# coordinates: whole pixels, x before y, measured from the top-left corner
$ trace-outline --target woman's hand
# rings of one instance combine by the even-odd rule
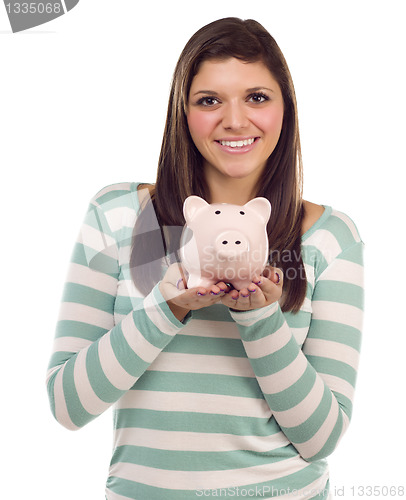
[[[220,282],[207,289],[203,287],[198,287],[187,289],[187,284],[185,276],[181,267],[178,263],[173,263],[168,269],[159,287],[162,294],[175,316],[179,319],[183,319],[190,310],[195,310],[210,306],[220,301],[223,296],[231,289],[224,282]]]
[[[283,284],[283,272],[278,268],[267,266],[264,270],[262,276],[255,276],[252,283],[246,288],[239,290],[232,290],[226,295],[222,295],[221,302],[228,307],[243,311],[261,308],[271,304],[279,300],[282,294]]]

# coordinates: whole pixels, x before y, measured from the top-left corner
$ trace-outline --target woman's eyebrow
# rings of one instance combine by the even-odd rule
[[[273,93],[275,92],[273,89],[261,86],[257,87],[255,87],[246,89],[247,94],[248,93],[255,92],[262,90],[267,90]],[[193,94],[193,96],[195,96],[199,94],[208,94],[217,96],[219,95],[216,91],[210,90],[200,90]]]
[[[216,92],[211,90],[201,90],[193,94],[194,96],[203,93],[201,94],[206,94],[217,95],[215,96],[220,95]]]
[[[254,92],[262,90],[267,90],[274,93],[275,91],[272,89],[265,87],[256,87],[252,88],[246,89],[246,92]]]

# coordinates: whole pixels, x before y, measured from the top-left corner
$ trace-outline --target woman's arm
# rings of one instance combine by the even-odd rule
[[[363,309],[363,243],[358,241],[340,253],[317,278],[312,298],[312,318],[307,337],[301,351],[288,325],[278,303],[263,308],[245,312],[230,312],[238,325],[245,348],[265,398],[275,418],[283,431],[305,460],[312,461],[328,456],[334,449],[348,426],[351,415],[360,344]]]
[[[53,350],[47,373],[47,386],[50,404],[54,416],[63,426],[73,430],[80,428],[103,412],[131,388],[161,351],[188,320],[182,323],[175,317],[161,294],[158,283],[148,295],[118,324],[114,324],[114,305],[116,298],[119,269],[117,245],[102,208],[94,199],[91,203],[74,249],[64,290],[56,331]]]

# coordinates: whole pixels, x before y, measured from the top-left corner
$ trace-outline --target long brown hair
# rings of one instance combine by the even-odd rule
[[[224,18],[213,22],[198,30],[187,43],[180,56],[173,77],[155,187],[149,202],[137,219],[134,230],[130,264],[132,276],[137,287],[146,295],[162,277],[162,257],[167,255],[170,264],[178,259],[180,230],[185,223],[182,210],[184,200],[191,195],[197,195],[207,200],[209,194],[202,167],[202,158],[191,138],[186,117],[188,98],[192,81],[203,61],[236,58],[246,62],[263,62],[279,84],[284,102],[284,115],[281,133],[277,145],[270,156],[256,187],[256,196],[266,197],[272,204],[272,214],[267,227],[270,245],[270,264],[281,268],[284,272],[284,288],[282,310],[298,312],[306,295],[306,279],[301,253],[301,231],[304,212],[302,200],[302,165],[296,99],[293,83],[285,58],[272,36],[257,21],[234,18]]]

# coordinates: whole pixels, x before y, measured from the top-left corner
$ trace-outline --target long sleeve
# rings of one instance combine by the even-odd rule
[[[159,282],[145,298],[141,298],[131,312],[115,325],[114,310],[119,272],[119,249],[102,207],[97,202],[95,197],[92,201],[78,236],[69,267],[56,329],[53,350],[47,373],[46,383],[52,412],[57,421],[69,429],[78,429],[106,410],[131,388],[169,342],[188,320],[178,321],[160,293]]]
[[[295,338],[278,303],[253,311],[230,313],[238,325],[246,352],[265,398],[279,426],[304,459],[310,462],[323,458],[332,453],[348,426],[351,416],[360,345],[363,310],[363,241],[357,241],[341,251],[328,263],[323,263],[325,267],[316,278],[311,298],[311,321],[306,339],[301,349]]]

